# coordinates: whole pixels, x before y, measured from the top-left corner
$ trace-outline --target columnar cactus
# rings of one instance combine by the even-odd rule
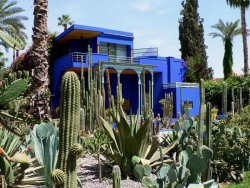
[[[184,105],[182,101],[182,87],[180,85],[180,98],[181,110],[181,114],[183,117],[184,113]]]
[[[88,48],[88,70],[87,87],[85,90],[85,86],[84,69],[83,62],[83,58],[82,56],[81,63],[81,108],[84,110],[81,110],[81,130],[86,131],[84,132],[92,131],[94,127],[98,126],[102,126],[100,124],[99,116],[103,117],[105,120],[105,91],[102,85],[101,61],[99,61],[98,66],[98,71],[94,70],[94,72],[93,73],[92,64],[92,50],[89,45]]]
[[[240,88],[239,93],[239,110],[240,108],[239,113],[241,113],[243,106],[242,93],[242,88]]]
[[[57,187],[64,188],[77,188],[77,181],[76,164],[77,156],[79,153],[79,145],[77,145],[77,141],[78,137],[80,121],[80,84],[79,80],[77,76],[74,72],[67,72],[63,77],[62,81],[61,92],[60,116],[59,137],[59,151],[57,167],[59,169],[65,173],[65,178],[63,184],[57,185]]]
[[[223,115],[226,115],[227,111],[227,86],[225,82],[223,82],[222,98],[222,109]]]
[[[121,186],[120,185],[121,177],[121,173],[120,169],[118,165],[115,165],[113,168],[112,172],[113,180],[113,188],[120,188]]]
[[[206,146],[211,149],[211,121],[212,117],[211,108],[211,103],[207,103],[206,118]],[[211,178],[211,161],[209,158],[208,163],[208,167],[206,171],[206,175],[205,175],[206,180],[210,180]]]
[[[200,148],[203,144],[203,129],[204,119],[205,103],[205,90],[204,81],[202,78],[200,81],[200,102],[199,117],[198,134],[198,152],[200,155]]]

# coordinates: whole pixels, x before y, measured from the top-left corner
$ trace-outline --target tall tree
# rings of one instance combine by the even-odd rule
[[[247,37],[246,20],[245,15],[245,11],[248,6],[249,8],[250,2],[250,0],[227,0],[227,3],[232,7],[240,7],[241,9],[241,22],[242,32],[243,44],[244,62],[244,68],[245,76],[247,76],[249,72],[248,59],[248,52]]]
[[[182,54],[181,56],[187,63],[187,68],[186,81],[195,81],[200,80],[201,77],[205,79],[207,79],[212,78],[213,72],[211,68],[208,68],[207,63],[206,46],[204,40],[203,18],[202,20],[200,17],[198,11],[198,0],[184,0],[186,1],[182,1],[183,10],[181,12],[182,17],[179,21],[179,38],[181,46],[180,50]],[[187,75],[194,73],[190,69],[189,62],[187,61],[190,57],[197,60],[196,61],[196,66],[200,68],[200,73],[196,75]],[[194,78],[192,77],[198,77],[195,79],[191,79],[189,78]]]
[[[219,22],[216,24],[212,26],[212,28],[217,29],[219,32],[220,33],[214,32],[208,34],[214,38],[216,37],[220,37],[222,39],[224,46],[225,49],[223,61],[223,65],[224,79],[226,79],[232,76],[233,55],[233,50],[232,52],[233,44],[233,38],[238,35],[241,35],[242,31],[241,28],[238,27],[239,23],[239,19],[235,22],[229,22],[231,23],[226,22],[226,24],[220,19],[219,18]]]
[[[34,90],[34,93],[31,99],[31,108],[29,112],[33,114],[36,118],[45,119],[50,119],[50,101],[48,89],[49,80],[48,79],[48,71],[49,67],[48,60],[47,33],[48,35],[47,22],[48,0],[34,0],[34,18],[33,37],[32,35],[33,41],[33,47],[31,52],[31,56],[33,63],[34,67],[32,70],[32,74],[33,82],[32,86]]]
[[[64,15],[63,15],[60,17],[58,17],[58,21],[59,21],[58,25],[61,26],[65,27],[64,28],[64,32],[66,29],[67,31],[68,25],[73,25],[74,23],[75,22],[71,21],[70,16],[66,14]]]

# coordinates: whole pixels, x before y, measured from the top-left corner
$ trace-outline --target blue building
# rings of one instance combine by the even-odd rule
[[[52,98],[53,107],[59,106],[60,94],[60,85],[62,76],[65,71],[73,71],[80,74],[81,60],[83,56],[84,66],[84,71],[87,72],[88,66],[88,44],[92,49],[92,61],[94,69],[100,59],[101,63],[102,83],[106,89],[105,74],[105,70],[108,69],[110,74],[112,96],[113,94],[116,99],[116,92],[117,78],[119,75],[123,88],[123,98],[125,99],[124,110],[128,112],[131,110],[135,114],[138,109],[141,111],[140,107],[142,102],[142,72],[144,66],[146,71],[145,75],[146,81],[146,94],[150,91],[149,87],[151,87],[151,99],[146,99],[152,101],[152,107],[155,114],[159,113],[162,114],[161,106],[158,101],[164,98],[165,93],[173,92],[174,100],[174,118],[176,118],[180,108],[180,87],[182,87],[182,102],[189,100],[190,115],[197,115],[199,112],[199,91],[198,84],[183,83],[186,68],[184,60],[171,57],[162,57],[158,56],[158,49],[154,48],[134,49],[133,43],[134,39],[133,33],[80,25],[73,25],[58,36],[55,40],[59,47],[59,58],[54,62],[53,73],[52,90],[53,100]],[[151,85],[148,84],[151,80]]]

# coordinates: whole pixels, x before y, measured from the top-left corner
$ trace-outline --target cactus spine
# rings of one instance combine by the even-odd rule
[[[223,115],[226,115],[227,111],[227,86],[225,82],[223,82],[222,98],[222,109]]]
[[[75,153],[71,152],[73,146],[77,144],[78,135],[79,131],[80,119],[80,84],[79,80],[77,76],[74,72],[66,72],[62,79],[61,94],[60,115],[59,138],[59,156],[57,165],[58,169],[62,170],[65,174],[65,180],[63,184],[56,186],[62,188],[76,188],[77,184],[76,163],[77,157]]]

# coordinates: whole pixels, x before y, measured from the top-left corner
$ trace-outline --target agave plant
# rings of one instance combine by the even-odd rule
[[[57,161],[58,153],[58,128],[55,128],[53,124],[49,123],[41,123],[43,124],[39,124],[35,125],[33,130],[31,133],[31,138],[33,142],[33,146],[36,158],[38,159],[39,164],[43,166],[43,174],[45,178],[45,185],[48,187],[53,187],[53,183],[50,179],[50,175],[51,171],[55,169]]]
[[[154,137],[152,137],[152,131],[151,127],[152,123],[152,114],[147,116],[144,121],[139,122],[139,116],[134,117],[130,116],[130,123],[126,118],[124,113],[122,109],[118,109],[118,116],[112,113],[111,114],[116,125],[115,130],[110,123],[105,120],[101,118],[103,125],[104,129],[105,129],[108,136],[112,142],[110,146],[110,152],[103,153],[105,156],[114,161],[115,164],[119,165],[122,171],[125,176],[131,174],[133,165],[132,162],[132,158],[135,156],[147,161],[151,166],[155,162],[160,158],[158,147],[158,143]],[[167,147],[163,149],[163,153],[167,152],[175,146],[176,142],[174,142]]]
[[[25,188],[30,187],[41,187],[42,184],[45,184],[45,178],[37,173],[44,167],[38,163],[37,158],[34,158],[30,153],[31,151],[29,146],[28,149],[26,145],[30,141],[27,135],[25,140],[10,132],[4,128],[0,128],[0,175],[4,175],[2,178],[2,182],[6,180],[8,187],[14,188],[15,187]]]
[[[16,135],[8,131],[4,128],[1,128],[0,131],[0,146],[10,157],[14,156],[15,153],[19,150],[22,143],[21,138]]]

